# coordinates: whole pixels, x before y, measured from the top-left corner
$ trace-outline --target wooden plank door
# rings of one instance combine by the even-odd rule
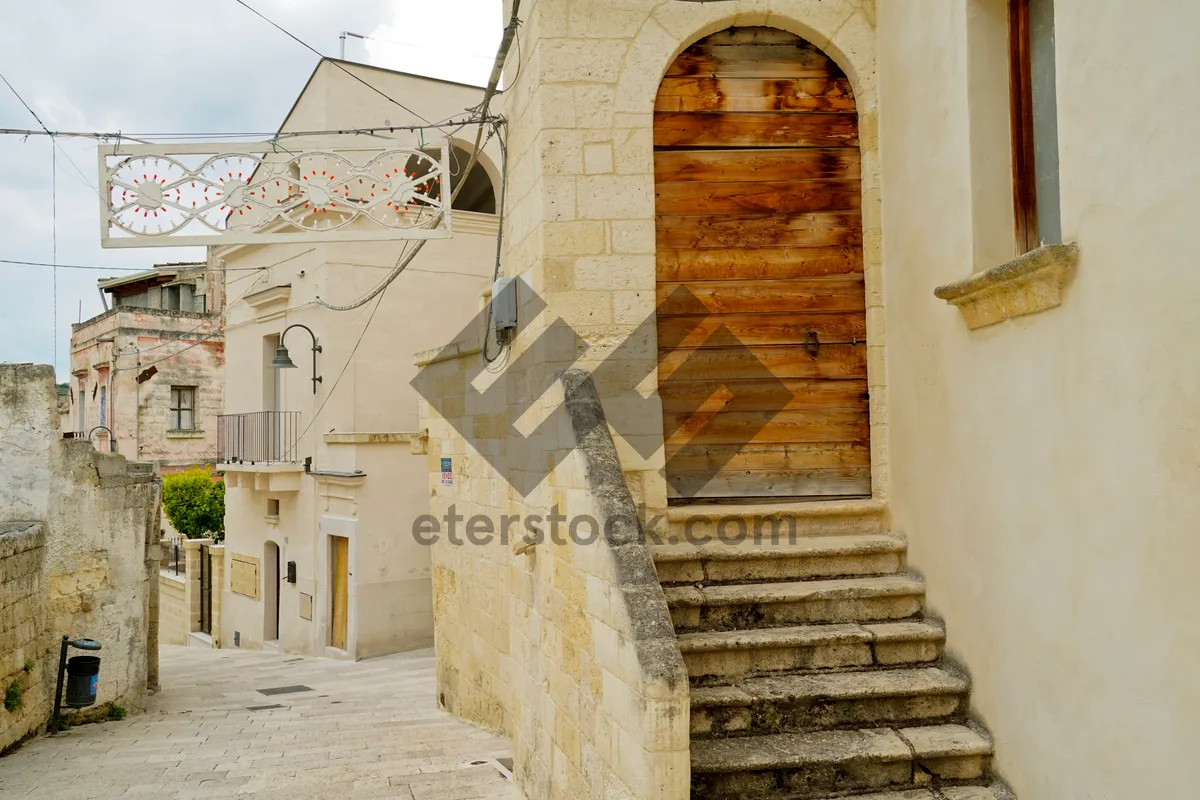
[[[654,129],[656,185],[659,388],[663,406],[669,496],[674,503],[690,499],[869,495],[870,471],[860,172],[856,106],[848,79],[830,58],[800,37],[771,28],[732,28],[707,37],[684,51],[669,69],[657,95]]]
[[[345,650],[347,646],[349,555],[349,539],[344,537],[331,536],[332,612],[331,645],[336,648]]]

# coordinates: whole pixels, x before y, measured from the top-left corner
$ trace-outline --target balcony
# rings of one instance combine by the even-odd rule
[[[296,463],[300,460],[296,448],[300,427],[300,412],[280,411],[265,411],[249,413],[218,416],[217,439],[218,461],[224,464],[262,465]]]
[[[227,489],[245,489],[278,493],[299,491],[305,468],[296,450],[300,431],[300,412],[255,412],[243,414],[223,415],[218,416],[218,469],[223,473]]]

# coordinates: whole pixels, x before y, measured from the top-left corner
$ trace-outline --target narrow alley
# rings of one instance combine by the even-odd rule
[[[46,800],[92,800],[121,797],[188,798],[323,799],[398,798],[402,800],[487,800],[510,797],[510,785],[498,760],[507,758],[507,743],[436,709],[433,651],[427,650],[355,662],[201,648],[163,647],[161,655],[161,688],[146,712],[122,720],[77,727],[61,737],[35,739],[0,761],[0,797]]]

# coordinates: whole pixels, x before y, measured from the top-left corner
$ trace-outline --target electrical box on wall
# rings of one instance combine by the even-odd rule
[[[515,335],[517,324],[517,292],[518,282],[513,277],[502,277],[495,281],[492,288],[491,305],[491,316],[496,339],[499,344],[505,345],[511,342]]]
[[[297,582],[297,567],[295,561],[287,561],[286,580],[287,583],[294,584]]]

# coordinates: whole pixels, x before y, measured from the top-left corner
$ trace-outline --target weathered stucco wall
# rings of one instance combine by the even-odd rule
[[[0,748],[12,743],[46,723],[51,707],[60,636],[90,636],[103,644],[97,706],[115,703],[133,711],[143,707],[148,685],[157,682],[157,551],[160,490],[150,465],[127,462],[123,457],[99,454],[85,441],[63,440],[58,426],[52,370],[49,366],[1,365],[0,374],[0,525],[11,530],[19,523],[34,523],[43,530],[44,544],[35,550],[39,564],[36,579],[26,574],[17,581],[27,597],[17,637],[0,652],[2,671],[22,668],[26,660],[34,661],[21,715],[0,711]],[[18,574],[29,569],[29,555],[13,553],[2,566]]]
[[[663,596],[592,378],[583,371],[572,370],[561,375],[546,402],[558,421],[555,433],[538,435],[542,447],[525,452],[534,462],[549,457],[555,464],[545,482],[527,497],[521,497],[476,450],[511,447],[503,407],[468,403],[460,419],[429,415],[432,515],[441,519],[460,514],[454,535],[446,521],[434,546],[435,626],[440,703],[452,712],[507,734],[514,742],[516,782],[529,800],[590,797],[683,800],[690,795],[688,680]],[[483,369],[474,359],[457,358],[431,364],[430,378],[447,393],[434,404],[445,409]],[[449,455],[457,464],[452,486],[442,484],[440,458]],[[474,430],[470,449],[455,430]]]
[[[72,327],[71,380],[71,418],[74,429],[89,432],[101,423],[98,387],[105,387],[108,393],[105,422],[116,434],[117,452],[134,460],[153,461],[167,467],[212,462],[216,455],[216,418],[223,410],[224,337],[220,333],[224,319],[220,313],[199,313],[118,307]],[[172,386],[195,387],[194,430],[174,430],[170,410]],[[158,372],[140,385],[134,378],[150,365]],[[81,421],[78,394],[82,388],[85,397]]]
[[[932,295],[934,288],[1013,258],[1004,3],[980,0],[922,3],[887,0],[879,5],[881,135],[884,195],[884,241],[894,527],[909,537],[911,562],[927,576],[930,606],[948,620],[952,647],[972,674],[974,703],[997,740],[998,768],[1022,800],[1116,797],[1191,798],[1200,784],[1197,663],[1200,635],[1193,611],[1200,488],[1199,367],[1188,347],[1200,337],[1198,243],[1200,155],[1193,142],[1200,117],[1194,86],[1200,62],[1191,34],[1200,23],[1200,6],[1161,0],[1126,3],[1054,1],[1063,239],[1079,243],[1080,261],[1061,307],[970,332],[957,311]]]

